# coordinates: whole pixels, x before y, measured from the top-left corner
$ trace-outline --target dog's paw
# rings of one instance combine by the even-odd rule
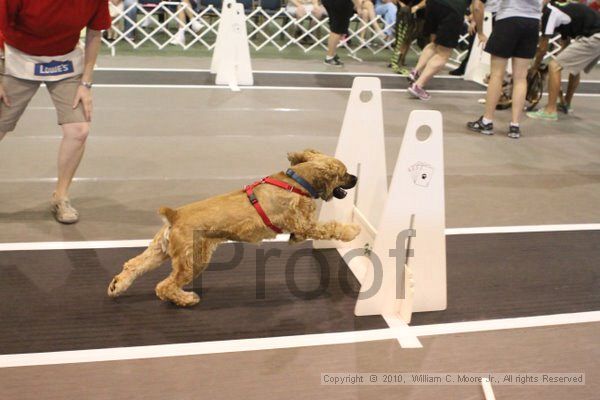
[[[181,307],[190,307],[195,305],[199,303],[201,299],[200,296],[193,292],[183,291],[177,295],[172,301],[177,305]]]
[[[306,237],[298,235],[294,233],[293,232],[290,236],[289,241],[290,244],[294,244],[305,241],[306,239]]]
[[[356,224],[346,224],[342,229],[340,240],[347,242],[351,241],[357,237],[361,230],[360,226]]]
[[[107,292],[108,296],[115,298],[119,296],[128,289],[131,284],[132,283],[130,279],[127,279],[120,274],[115,276],[109,285]]]
[[[159,283],[156,287],[155,292],[157,296],[163,301],[168,301],[173,303],[178,306],[183,307],[188,307],[193,306],[199,303],[201,299],[200,296],[193,292],[185,291],[175,286],[167,278],[167,280]]]

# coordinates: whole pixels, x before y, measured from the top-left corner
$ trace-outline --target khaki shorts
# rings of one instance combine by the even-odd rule
[[[37,91],[42,82],[19,79],[11,76],[4,75],[4,59],[0,60],[0,80],[4,90],[12,106],[8,107],[2,102],[0,102],[0,133],[4,133],[13,131],[17,123],[30,101]],[[73,110],[72,105],[82,77],[78,76],[54,82],[45,82],[46,86],[56,109],[58,122],[59,125],[71,123],[86,122],[83,107],[80,102],[77,108]]]
[[[556,61],[562,68],[565,71],[571,74],[576,75],[584,71],[588,73],[594,68],[600,59],[600,33],[598,33],[589,37],[581,37],[573,41],[557,56]]]

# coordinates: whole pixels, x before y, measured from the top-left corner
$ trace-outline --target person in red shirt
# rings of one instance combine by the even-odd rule
[[[63,134],[58,156],[58,177],[56,189],[51,198],[52,209],[58,222],[73,223],[78,221],[78,213],[70,203],[68,196],[68,189],[82,157],[92,115],[92,74],[101,43],[101,31],[110,27],[111,23],[107,0],[0,0],[0,140],[9,132],[14,130],[19,119],[42,82],[46,85],[55,106],[59,123]],[[80,31],[86,27],[85,51],[79,47]]]

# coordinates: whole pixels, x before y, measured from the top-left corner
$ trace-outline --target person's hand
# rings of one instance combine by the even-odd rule
[[[476,25],[475,21],[470,21],[468,25],[468,31],[469,35],[472,35],[476,33],[477,29],[476,30]]]
[[[480,46],[484,46],[488,39],[486,35],[483,33],[477,33],[477,36],[479,40],[480,44]]]
[[[92,99],[91,89],[88,88],[82,85],[81,84],[78,88],[73,104],[73,109],[75,109],[80,102],[82,104],[84,111],[84,116],[89,123],[91,121],[93,108]]]
[[[10,108],[11,104],[7,96],[1,83],[0,84],[0,101],[4,103],[8,108],[9,106]]]
[[[412,7],[411,8],[411,14],[415,14],[419,9],[420,8],[416,5]]]

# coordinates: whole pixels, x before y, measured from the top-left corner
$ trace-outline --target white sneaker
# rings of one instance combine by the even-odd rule
[[[191,22],[191,26],[192,30],[196,33],[200,32],[202,30],[203,26],[199,21],[195,20]]]
[[[168,44],[174,45],[178,45],[184,47],[186,43],[185,42],[185,34],[183,29],[180,29],[171,39]]]
[[[77,210],[72,206],[69,199],[65,198],[59,199],[53,194],[50,202],[51,206],[51,211],[54,215],[57,221],[66,224],[72,224],[77,222],[79,218],[79,214]]]
[[[152,17],[147,17],[147,18],[143,20],[140,26],[142,28],[146,28],[150,27],[152,21]]]

